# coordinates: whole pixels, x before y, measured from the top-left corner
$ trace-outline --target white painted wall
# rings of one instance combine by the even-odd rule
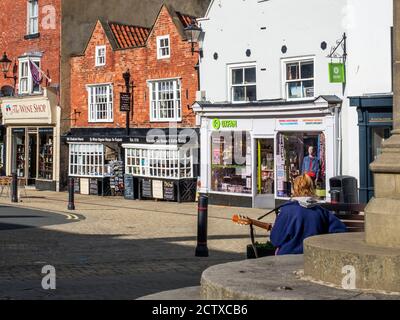
[[[206,35],[203,42],[204,57],[201,62],[201,89],[206,91],[207,100],[214,102],[230,101],[228,68],[229,64],[254,62],[257,66],[257,100],[281,99],[286,97],[282,84],[282,59],[306,56],[313,56],[315,60],[315,96],[324,95],[337,95],[343,99],[342,119],[343,125],[343,173],[359,178],[359,143],[356,109],[349,107],[348,96],[391,92],[391,43],[390,28],[393,24],[392,9],[392,0],[235,0],[213,0],[206,18],[199,20]],[[342,84],[329,84],[328,67],[330,60],[327,56],[330,50],[342,36],[345,31],[348,36],[348,69],[346,90],[343,95]],[[323,41],[327,42],[328,48],[324,51],[320,46]],[[282,55],[281,48],[285,44],[289,50]],[[253,54],[248,58],[245,53],[248,48]],[[218,60],[213,59],[214,53],[218,53]]]

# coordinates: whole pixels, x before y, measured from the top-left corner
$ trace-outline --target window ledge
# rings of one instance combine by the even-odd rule
[[[99,124],[112,123],[115,121],[113,120],[103,120],[99,121],[88,121],[88,123],[93,124]]]
[[[36,39],[40,37],[40,33],[37,33],[33,34],[28,34],[24,36],[24,39],[27,40]]]
[[[304,102],[310,102],[315,101],[316,97],[308,97],[306,98],[287,98],[286,101],[291,102],[301,101]]]
[[[160,119],[162,120],[155,119],[151,119],[150,122],[153,123],[165,123],[172,122],[181,123],[182,121],[182,119],[166,119],[164,120]]]
[[[44,94],[43,92],[39,92],[37,93],[22,93],[17,95],[18,98],[27,98],[32,97],[43,96]]]

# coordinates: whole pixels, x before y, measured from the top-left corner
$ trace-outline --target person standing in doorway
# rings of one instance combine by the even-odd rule
[[[302,170],[302,175],[306,174],[313,180],[314,184],[318,177],[319,173],[319,160],[315,154],[315,149],[313,146],[309,146],[308,151],[308,156],[305,157],[303,161]]]

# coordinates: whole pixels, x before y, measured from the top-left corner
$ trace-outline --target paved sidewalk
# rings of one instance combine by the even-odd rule
[[[240,214],[255,218],[263,214],[266,210],[209,206],[209,258],[194,258],[197,232],[197,206],[194,202],[182,204],[150,201],[129,201],[119,197],[115,198],[76,195],[76,211],[67,211],[68,193],[43,192],[28,190],[28,196],[14,206],[64,214],[67,220],[79,219],[75,223],[63,224],[30,229],[0,231],[0,299],[32,298],[49,299],[132,299],[156,292],[198,285],[202,271],[212,265],[245,259],[245,247],[249,242],[249,228],[236,225],[231,222],[232,214]],[[47,264],[54,265],[57,270],[57,291],[49,292],[40,289],[41,277],[41,267]],[[1,214],[6,210],[3,206],[11,204],[8,198],[0,198]],[[265,242],[267,234],[260,230],[258,234]],[[273,221],[273,215],[264,221]]]

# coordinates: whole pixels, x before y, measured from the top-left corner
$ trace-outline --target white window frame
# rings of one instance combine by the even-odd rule
[[[316,71],[315,56],[305,56],[301,57],[296,57],[292,58],[282,59],[282,91],[284,99],[288,101],[301,101],[314,100],[316,96]],[[301,79],[301,75],[299,80],[287,80],[287,64],[298,63],[303,63],[306,62],[313,62],[314,68],[314,78],[307,78]],[[289,98],[288,83],[293,82],[299,82],[310,81],[314,81],[314,91],[312,97],[293,98]]]
[[[30,59],[33,63],[37,63],[41,68],[41,59],[38,57],[23,57],[18,60],[18,93],[21,95],[36,94],[40,94],[42,93],[42,89],[40,85],[39,86],[37,90],[34,90],[33,81],[29,61]],[[22,86],[22,80],[26,81],[26,89],[23,89],[24,86]],[[24,69],[27,71],[27,75],[23,74]],[[26,70],[24,67],[24,65],[26,65]]]
[[[227,70],[228,70],[227,74],[228,84],[228,101],[230,101],[234,104],[243,104],[251,102],[255,102],[253,101],[234,101],[233,88],[235,86],[256,86],[256,102],[258,98],[257,79],[257,66],[256,62],[248,62],[250,63],[229,64]],[[256,82],[254,83],[244,84],[246,83],[239,85],[233,85],[232,72],[235,69],[247,69],[249,68],[255,68],[256,74]]]
[[[105,66],[106,64],[106,46],[104,45],[100,45],[102,46],[96,46],[95,59],[95,66],[98,67]],[[101,51],[103,51],[103,55],[100,54]],[[101,59],[104,59],[104,61],[101,61]]]
[[[150,113],[150,122],[182,122],[182,83],[181,78],[169,78],[165,79],[149,80],[147,81],[149,89]],[[159,83],[167,83],[172,82],[172,87],[173,100],[172,98],[173,105],[173,109],[174,117],[161,117],[161,109],[160,107],[163,101],[166,102],[171,102],[171,100],[161,100],[160,97]],[[156,97],[156,100],[153,98]]]
[[[194,148],[180,148],[176,146],[167,145],[163,146],[157,145],[134,145],[128,144],[122,146],[125,150],[125,172],[134,176],[139,177],[166,179],[178,180],[183,179],[194,179]],[[189,156],[186,155],[189,151]]]
[[[69,176],[82,177],[96,178],[100,178],[104,177],[105,148],[104,144],[84,143],[69,143],[69,160],[68,164],[69,172]],[[75,161],[70,161],[73,159]]]
[[[171,47],[170,36],[168,35],[164,35],[166,36],[158,36],[156,40],[157,42],[157,59],[166,59],[170,58],[171,54]],[[161,41],[163,41],[164,40],[168,40],[168,46],[161,46]],[[161,52],[165,49],[168,49],[168,54],[166,55]]]
[[[91,84],[86,86],[88,94],[87,96],[88,100],[88,123],[110,123],[114,121],[113,117],[114,111],[114,100],[113,85],[110,83],[103,83],[101,84]],[[101,103],[107,105],[107,109],[101,112],[106,113],[106,118],[99,117],[99,112],[97,108],[98,103],[96,103],[96,95],[93,96],[93,90],[96,90],[96,88],[100,88],[102,87],[106,89],[105,98],[106,96],[106,101]]]
[[[27,34],[30,35],[38,34],[39,32],[39,5],[38,0],[28,0],[27,3]]]

